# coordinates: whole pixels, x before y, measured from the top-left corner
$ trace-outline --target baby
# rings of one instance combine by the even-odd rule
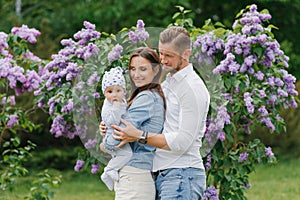
[[[116,67],[105,73],[102,80],[102,90],[105,97],[101,113],[102,120],[106,125],[107,129],[106,134],[102,141],[106,151],[111,154],[112,158],[108,163],[104,170],[103,174],[101,176],[101,180],[105,183],[109,190],[113,190],[114,186],[114,181],[119,181],[119,175],[118,171],[129,161],[132,155],[131,147],[127,143],[124,147],[116,149],[115,147],[121,142],[119,140],[115,140],[112,136],[114,129],[110,127],[113,123],[119,125],[121,117],[126,111],[127,104],[125,98],[126,92],[126,88],[125,79],[122,73],[123,71],[120,67]]]

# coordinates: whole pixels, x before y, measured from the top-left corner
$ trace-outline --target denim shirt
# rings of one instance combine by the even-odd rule
[[[164,120],[165,116],[165,110],[163,106],[163,100],[157,92],[153,91],[146,90],[138,94],[133,101],[127,112],[123,115],[123,119],[130,122],[138,129],[145,131],[157,133],[161,133],[163,129]],[[132,149],[133,154],[127,165],[142,169],[152,170],[153,160],[155,148],[151,146],[147,145],[140,144],[136,141],[129,143]]]

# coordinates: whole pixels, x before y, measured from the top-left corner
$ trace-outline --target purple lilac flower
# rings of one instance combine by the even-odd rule
[[[142,20],[138,20],[136,25],[137,29],[134,31],[130,31],[128,34],[128,36],[132,43],[136,44],[139,41],[144,41],[148,39],[149,37],[149,33],[145,30],[144,26],[144,22]]]
[[[68,99],[67,103],[62,107],[61,112],[65,112],[69,114],[71,114],[71,113],[73,110],[73,99]]]
[[[222,121],[223,124],[230,124],[230,117],[227,111],[227,110],[226,106],[222,105],[223,106],[220,106],[216,109],[218,110],[217,121],[220,122]]]
[[[247,34],[254,34],[258,32],[256,31],[260,31],[262,32],[264,30],[261,24],[263,22],[268,20],[271,19],[271,15],[267,14],[261,14],[258,12],[257,11],[257,7],[254,3],[250,8],[250,12],[244,13],[240,21],[241,24],[244,25],[242,29],[243,34],[249,35]]]
[[[16,27],[12,28],[11,32],[13,35],[17,35],[19,37],[26,40],[27,41],[31,43],[36,43],[36,37],[40,35],[40,32],[37,30],[33,28],[29,29],[27,25],[22,25],[22,27]]]
[[[291,99],[291,100],[286,102],[288,106],[289,105],[290,107],[297,108],[298,106],[298,105],[293,96]]]
[[[252,114],[254,113],[254,106],[252,104],[253,100],[250,96],[250,93],[249,92],[245,92],[244,95],[245,106],[246,106],[249,113]]]
[[[38,101],[38,107],[41,108],[44,106],[44,98],[43,97],[39,99],[41,100]]]
[[[79,123],[75,124],[76,132],[77,130],[77,135],[82,139],[86,138],[88,128],[87,125],[83,124],[77,124]]]
[[[61,40],[61,44],[64,46],[75,46],[76,44],[76,42],[69,38],[70,39],[63,39]]]
[[[98,141],[98,137],[97,136],[93,139],[89,139],[84,145],[86,149],[94,148],[96,145]]]
[[[232,97],[230,93],[224,93],[220,95],[223,97],[224,97],[224,99],[229,101],[230,104],[233,104],[234,103]]]
[[[75,167],[74,165],[74,170],[78,172],[82,169],[84,164],[84,160],[77,160]]]
[[[261,106],[258,110],[261,114],[263,116],[269,115],[268,114],[268,112],[265,106]]]
[[[265,149],[265,153],[267,157],[272,158],[274,157],[274,153],[272,152],[272,148],[270,147],[266,147]]]
[[[274,106],[275,103],[277,99],[277,95],[273,94],[269,95],[269,100],[268,98],[267,103]]]
[[[11,116],[10,114],[9,119],[7,123],[7,127],[11,127],[17,124],[18,122],[18,115],[14,114],[12,115]]]
[[[69,121],[67,124],[63,133],[63,136],[70,139],[74,139],[74,138],[76,134],[76,132],[74,128],[74,124],[73,123]]]
[[[244,186],[249,189],[251,188],[251,184],[247,183],[244,183]]]
[[[66,122],[61,115],[59,115],[55,117],[52,123],[51,127],[50,132],[56,136],[54,137],[58,137],[62,136],[65,131],[66,123]]]
[[[240,72],[244,73],[245,72],[247,71],[251,73],[252,75],[254,71],[253,70],[252,65],[257,61],[257,57],[252,55],[249,56],[245,57],[244,62],[242,65],[241,70],[240,68]]]
[[[9,46],[7,42],[7,39],[8,35],[6,33],[2,32],[0,32],[0,55],[2,55],[7,58],[11,58],[13,57],[9,52],[7,49],[9,48]]]
[[[246,134],[250,135],[251,134],[250,125],[251,124],[248,124],[244,126],[244,127]]]
[[[66,79],[68,81],[72,80],[72,79],[77,77],[79,73],[83,70],[83,67],[82,66],[78,66],[77,63],[70,62],[69,64],[68,62],[68,65],[66,69],[68,73],[67,72]]]
[[[69,60],[70,60],[67,56],[60,54],[55,54],[51,56],[52,60],[52,61],[49,62],[45,67],[46,70],[50,70],[58,68],[64,68],[66,67]],[[48,79],[47,77],[46,79]]]
[[[25,53],[23,53],[23,57],[26,59],[29,59],[36,62],[40,62],[41,60],[39,57],[35,56],[32,52],[28,51]]]
[[[277,121],[284,121],[284,119],[283,118],[279,116],[279,115],[278,113],[275,117]]]
[[[112,61],[117,60],[121,58],[121,54],[123,50],[123,47],[121,45],[117,44],[114,48],[113,46],[113,49],[109,52],[108,57],[109,62],[114,62]]]
[[[78,82],[75,86],[75,88],[80,90],[83,89],[83,88],[85,84],[83,81]]]
[[[215,122],[210,122],[207,126],[206,131],[204,137],[205,137],[206,147],[207,145],[206,149],[206,153],[208,153],[213,147],[216,143],[219,138],[219,136],[220,128],[215,124],[213,123]]]
[[[70,55],[75,54],[77,53],[76,49],[76,45],[74,41],[73,40],[74,44],[70,44],[70,46],[67,42],[67,41],[65,42],[60,42],[64,45],[66,45],[65,47],[58,52],[58,54],[65,56],[69,56]],[[78,54],[81,55],[82,55],[82,53]],[[70,40],[72,41],[71,38]]]
[[[205,169],[207,170],[211,168],[211,156],[210,152],[207,156],[207,157],[205,165]]]
[[[93,164],[91,165],[92,167],[91,172],[92,174],[96,174],[99,169],[100,165],[96,163],[97,164]]]
[[[17,80],[18,81],[23,84],[26,80],[26,78],[23,73],[24,73],[24,69],[18,66],[15,66],[13,67],[8,70],[8,74],[7,78],[9,81],[9,85],[11,89],[12,89],[16,88],[17,84]]]
[[[54,115],[54,108],[56,104],[60,103],[60,98],[57,96],[59,95],[55,96],[54,96],[50,98],[47,104],[48,104],[49,108],[49,113],[50,115]]]
[[[36,89],[40,86],[41,82],[42,81],[40,77],[36,72],[37,71],[31,70],[27,70],[26,75],[26,80],[23,84],[24,89],[25,89],[30,92],[31,92]]]
[[[277,86],[281,87],[285,84],[284,83],[280,78],[275,78],[275,80],[274,81]]]
[[[7,39],[8,35],[6,33],[2,32],[0,32],[0,49],[6,48],[7,49],[9,47],[7,41]]]
[[[266,97],[265,91],[263,90],[258,90],[259,94],[259,98],[263,98]]]
[[[96,92],[93,94],[93,97],[97,99],[100,98],[100,93]]]
[[[97,53],[101,50],[95,45],[96,44],[90,43],[89,44],[81,49],[82,51],[79,55],[78,52],[80,51],[76,51],[77,54],[79,58],[83,58],[85,59],[90,58],[97,54],[99,54]]]
[[[209,32],[204,35],[200,36],[198,36],[196,41],[194,42],[193,46],[196,47],[201,47],[201,52],[203,53],[207,53],[207,54],[210,58],[211,56],[219,51],[224,48],[224,41],[221,39],[220,38],[216,38],[213,32]]]
[[[213,186],[211,186],[207,188],[202,198],[202,200],[219,200],[218,194],[218,190]]]
[[[287,97],[288,97],[288,93],[280,88],[277,89],[278,96]]]
[[[246,152],[244,152],[240,154],[238,162],[240,163],[246,160],[247,159],[249,154]]]
[[[84,25],[86,29],[83,29],[75,34],[74,33],[74,38],[77,39],[81,39],[78,42],[79,45],[85,46],[87,42],[91,40],[92,39],[96,39],[100,37],[102,35],[99,32],[95,31],[95,25],[90,23],[86,21],[84,21]]]
[[[266,118],[262,118],[261,121],[263,123],[271,130],[274,131],[275,129],[275,127],[271,121],[272,120],[268,117],[264,117]]]
[[[269,77],[266,79],[266,80],[268,84],[272,87],[276,86],[275,85],[275,77],[273,76]]]
[[[222,131],[220,131],[219,134],[219,138],[221,141],[225,141],[226,137],[224,132]]]
[[[255,78],[256,78],[261,81],[263,80],[264,76],[264,74],[260,71],[258,71],[258,72],[254,74]]]
[[[97,72],[94,72],[89,78],[87,81],[87,84],[91,86],[95,85],[95,83],[99,82],[100,78],[100,77]]]
[[[94,29],[97,27],[93,24],[87,21],[84,21],[84,25],[86,29],[96,30]]]
[[[279,73],[280,71],[283,75],[283,79],[285,83],[285,84],[290,85],[288,84],[295,83],[296,82],[296,78],[292,75],[290,74],[285,70],[280,70]]]
[[[229,72],[232,75],[237,73],[240,67],[240,65],[235,61],[235,57],[232,53],[228,53],[226,56],[226,58],[220,62],[220,63],[213,71],[214,74],[221,74]]]
[[[11,95],[10,97],[9,95],[9,100],[11,105],[15,105],[16,104],[15,100],[15,96]]]
[[[9,58],[2,58],[4,59],[0,59],[0,78],[6,78],[9,74],[10,68],[12,68],[12,64],[11,61],[13,61]]]
[[[8,97],[3,97],[0,103],[1,104],[3,105],[7,103],[10,103],[10,105],[15,105],[16,104],[15,100],[15,96],[12,95],[10,96],[7,98]]]
[[[257,5],[253,4],[252,4],[249,9],[251,13],[252,12],[253,13],[257,11]]]

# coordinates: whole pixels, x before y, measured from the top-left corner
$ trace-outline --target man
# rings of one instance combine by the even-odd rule
[[[191,54],[191,40],[188,32],[183,27],[171,27],[161,32],[159,42],[159,50],[161,62],[168,73],[166,79],[162,84],[163,91],[166,97],[167,108],[163,134],[149,133],[137,129],[131,124],[123,120],[121,121],[126,125],[125,129],[119,126],[112,126],[115,130],[115,134],[114,138],[122,140],[119,147],[126,143],[137,140],[141,143],[157,147],[154,158],[153,165],[153,171],[156,176],[155,182],[157,193],[157,199],[174,199],[181,198],[187,200],[191,200],[200,199],[205,191],[206,183],[206,178],[205,171],[201,156],[199,152],[201,145],[201,138],[203,137],[206,127],[206,119],[209,107],[210,99],[208,91],[201,78],[194,72],[192,64],[189,63],[189,58]]]

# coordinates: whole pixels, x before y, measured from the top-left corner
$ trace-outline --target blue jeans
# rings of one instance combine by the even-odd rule
[[[201,199],[203,195],[206,188],[206,175],[204,169],[190,168],[173,168],[169,169],[163,170],[157,174],[155,182],[156,190],[156,199],[159,200],[197,200]]]

